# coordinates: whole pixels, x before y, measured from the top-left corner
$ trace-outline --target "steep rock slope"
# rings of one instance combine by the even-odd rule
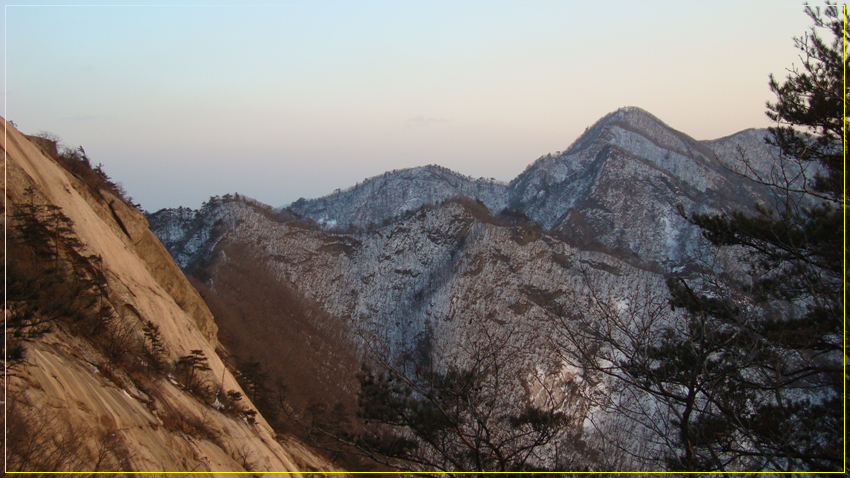
[[[241,392],[241,387],[216,353],[216,326],[210,311],[150,230],[143,215],[107,190],[92,188],[62,166],[6,123],[6,181],[4,185],[10,252],[19,256],[7,257],[7,265],[17,271],[39,267],[20,263],[29,245],[14,234],[27,204],[70,219],[69,226],[54,243],[58,252],[55,270],[72,267],[68,261],[73,257],[82,268],[69,277],[85,276],[98,280],[88,287],[99,295],[101,316],[87,318],[81,315],[92,305],[63,304],[80,308],[73,319],[52,320],[51,330],[34,333],[34,327],[18,330],[31,334],[20,343],[27,349],[23,360],[10,365],[6,385],[10,455],[24,471],[110,471],[222,473],[252,471],[296,472],[300,469],[329,469],[323,461],[300,448],[294,454],[280,445],[262,416],[251,417],[252,403],[244,397],[240,408],[223,408],[217,395],[215,404],[188,392],[192,384],[180,383],[180,375],[151,373],[151,366],[128,349],[112,348],[119,339],[128,347],[146,343],[141,330],[146,322],[158,327],[164,363],[171,364],[194,351],[207,359],[209,370],[197,372],[211,390]],[[23,300],[7,302],[7,319],[22,307]],[[87,320],[106,332],[82,328]],[[35,319],[46,318],[47,308],[37,309]],[[36,446],[35,454],[26,455],[25,444]],[[46,462],[47,458],[61,456],[63,461]],[[57,467],[49,470],[37,469],[38,465]]]

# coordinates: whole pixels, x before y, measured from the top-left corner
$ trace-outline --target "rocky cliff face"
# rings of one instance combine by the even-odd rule
[[[217,328],[210,310],[151,231],[143,215],[106,188],[97,188],[61,166],[47,153],[6,123],[6,222],[8,258],[7,352],[23,350],[23,360],[14,360],[7,354],[7,464],[13,471],[105,471],[222,473],[252,471],[297,472],[332,468],[302,447],[283,447],[263,417],[255,414],[249,398],[232,399],[242,389],[217,353]],[[186,357],[204,357],[190,369],[185,368]],[[67,302],[46,303],[60,293],[70,298]],[[151,356],[151,337],[160,343]],[[37,232],[49,232],[42,245]],[[185,367],[172,370],[173,364],[182,361]],[[151,357],[162,364],[161,370],[154,367]]]

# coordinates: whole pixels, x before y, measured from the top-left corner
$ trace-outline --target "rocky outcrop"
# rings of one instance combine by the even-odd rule
[[[8,446],[22,471],[103,471],[223,473],[252,471],[299,473],[299,463],[313,471],[333,468],[301,446],[290,449],[276,440],[274,432],[261,415],[252,416],[253,405],[245,396],[238,407],[223,405],[226,391],[241,392],[241,388],[216,351],[216,326],[209,309],[150,230],[143,215],[110,191],[93,187],[61,166],[11,126],[6,123],[6,206],[10,241],[20,240],[13,235],[18,207],[27,203],[56,208],[72,225],[62,236],[73,237],[55,259],[60,270],[66,258],[75,257],[86,269],[76,274],[100,280],[87,286],[99,294],[101,317],[94,325],[107,331],[108,341],[101,331],[85,332],[79,317],[52,320],[50,330],[17,337],[26,349],[25,360],[13,364],[6,378]],[[115,347],[117,342],[132,348],[150,339],[141,332],[145,324],[153,324],[159,331],[166,369],[159,374],[140,356]],[[198,371],[199,381],[213,397],[206,397],[176,372],[168,373],[173,363],[194,353],[207,359],[209,371]],[[7,257],[7,264],[21,270],[38,270],[37,265],[20,263],[22,257]],[[21,305],[13,300],[5,314],[14,314]],[[25,444],[38,445],[37,453],[26,455]],[[12,243],[9,250],[25,250],[26,244]],[[91,307],[91,305],[67,304],[63,307]],[[64,461],[44,461],[62,455]],[[36,308],[36,317],[47,312]]]

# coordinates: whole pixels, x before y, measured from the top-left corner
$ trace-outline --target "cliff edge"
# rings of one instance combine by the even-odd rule
[[[207,306],[151,231],[143,215],[114,190],[60,165],[55,157],[6,123],[4,244],[6,252],[6,333],[5,366],[7,471],[57,471],[192,472],[214,474],[234,472],[283,472],[296,475],[301,471],[333,471],[333,467],[303,447],[282,446],[274,432],[255,408],[217,352],[217,327]],[[92,171],[85,156],[69,161],[81,161],[81,170]]]

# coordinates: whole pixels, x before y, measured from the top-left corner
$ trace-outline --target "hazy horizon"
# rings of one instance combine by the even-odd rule
[[[6,7],[6,116],[27,134],[50,131],[72,146],[80,145],[147,210],[200,204],[211,196],[237,192],[277,207],[302,197],[316,198],[389,170],[437,164],[469,176],[509,181],[540,156],[567,148],[585,129],[606,114],[624,106],[640,106],[674,128],[701,140],[723,137],[747,128],[769,126],[764,102],[774,99],[767,85],[769,73],[784,79],[788,68],[801,64],[792,40],[808,31],[810,23],[801,6],[789,7],[187,7]]]

